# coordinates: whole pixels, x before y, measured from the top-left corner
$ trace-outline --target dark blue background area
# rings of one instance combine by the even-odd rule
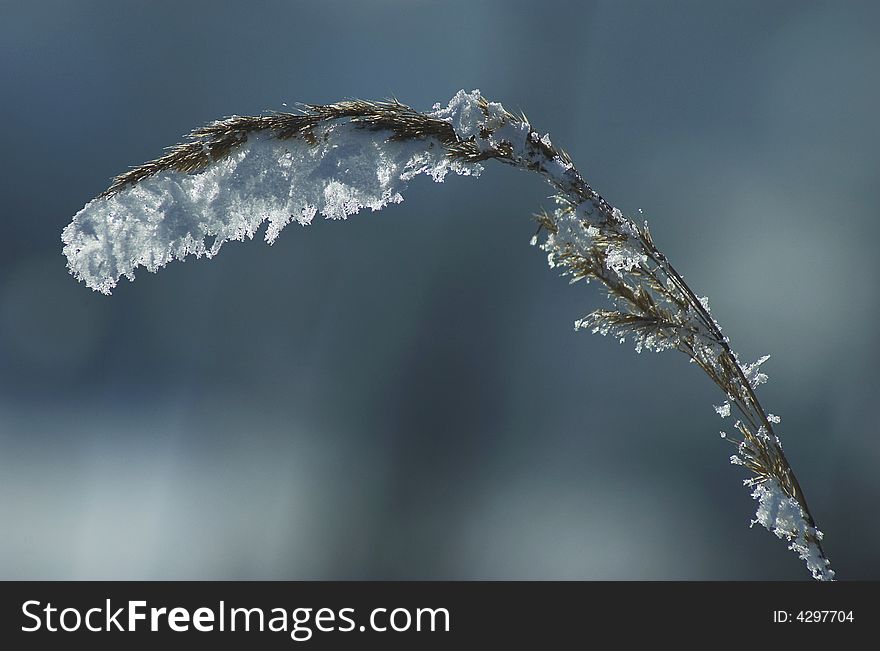
[[[717,431],[732,427],[712,410],[724,397],[679,354],[653,355],[573,330],[573,321],[604,303],[599,287],[566,284],[529,245],[532,212],[551,205],[539,178],[490,164],[480,179],[415,180],[402,205],[306,228],[290,225],[271,249],[259,241],[227,244],[216,260],[177,262],[101,297],[67,275],[59,232],[117,173],[158,155],[188,130],[215,118],[355,97],[395,97],[421,110],[472,87],[518,111],[569,152],[590,183],[625,213],[647,217],[659,246],[703,295],[744,360],[771,353],[761,399],[783,419],[778,432],[826,538],[828,552],[841,578],[880,579],[876,421],[878,292],[876,288],[877,174],[880,168],[877,3],[743,2],[388,2],[0,2],[0,192],[0,578],[802,579],[808,576],[798,559],[767,531],[747,529],[755,507]]]

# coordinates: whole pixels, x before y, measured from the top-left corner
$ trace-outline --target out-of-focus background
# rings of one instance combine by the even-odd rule
[[[782,420],[780,435],[821,527],[835,568],[843,579],[880,579],[878,388],[877,179],[880,168],[879,4],[871,2],[384,2],[0,2],[0,189],[0,578],[459,579],[807,579],[804,565],[766,530],[748,528],[755,507],[717,432],[726,425],[711,409],[723,399],[709,380],[677,353],[636,355],[631,346],[572,330],[574,321],[604,302],[597,286],[568,286],[527,243],[550,189],[537,178],[490,164],[481,179],[415,180],[402,205],[336,222],[289,227],[271,249],[259,241],[228,244],[216,259],[177,263],[119,286],[111,298],[93,293],[67,274],[59,234],[75,213],[124,169],[154,157],[188,130],[218,117],[352,98],[397,98],[422,110],[472,87],[518,111],[570,153],[592,186],[630,215],[642,208],[660,246],[710,304],[743,359],[772,353],[762,399]]]

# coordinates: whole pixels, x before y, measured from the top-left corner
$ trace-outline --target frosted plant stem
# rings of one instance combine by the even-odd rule
[[[411,178],[424,173],[440,183],[449,174],[479,176],[482,162],[492,159],[542,176],[555,190],[556,209],[536,216],[540,228],[533,239],[547,254],[549,264],[574,281],[596,281],[605,287],[612,309],[598,309],[576,322],[575,327],[634,341],[637,352],[680,350],[702,369],[724,393],[726,400],[714,410],[725,419],[734,405],[742,418],[732,425],[742,438],[721,434],[738,448],[729,460],[752,473],[744,482],[758,502],[755,521],[788,542],[817,580],[833,580],[834,575],[821,544],[822,537],[773,427],[781,420],[763,409],[754,390],[768,378],[759,368],[769,357],[743,365],[710,312],[707,299],[698,297],[655,244],[646,222],[639,226],[588,186],[566,153],[532,128],[525,116],[514,116],[497,103],[487,102],[478,91],[459,91],[445,107],[438,104],[426,114],[398,102],[347,101],[329,105],[304,105],[299,113],[278,113],[259,117],[233,116],[197,129],[163,156],[115,177],[111,187],[79,211],[61,236],[71,273],[94,289],[109,294],[122,276],[132,279],[139,265],[153,271],[175,259],[216,255],[225,242],[252,238],[263,223],[268,222],[265,238],[270,245],[289,222],[308,225],[317,214],[340,220],[365,208],[376,210],[404,200],[402,194]]]
[[[815,521],[810,511],[803,491],[785,455],[781,445],[773,432],[773,427],[767,415],[730,346],[726,337],[722,336],[720,330],[682,277],[660,252],[653,248],[654,253],[662,257],[671,276],[679,286],[687,295],[692,305],[700,311],[702,320],[712,331],[727,356],[732,362],[741,386],[745,387],[748,397],[748,402],[752,405],[759,416],[763,427],[774,437],[772,444],[773,452],[778,455],[780,463],[792,485],[793,496],[801,507],[808,525],[813,529],[816,529]],[[821,538],[817,537],[814,542],[822,557],[827,559],[821,544]],[[743,415],[748,415],[748,409],[740,404],[738,407]]]

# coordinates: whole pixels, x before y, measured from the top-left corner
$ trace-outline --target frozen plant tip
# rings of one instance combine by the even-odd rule
[[[696,363],[723,392],[727,400],[714,408],[723,419],[735,408],[737,436],[721,434],[737,448],[730,461],[750,472],[746,481],[758,503],[755,521],[789,543],[818,581],[835,577],[821,544],[822,537],[773,428],[780,420],[762,408],[755,391],[768,377],[759,370],[766,357],[747,365],[740,360],[710,312],[707,298],[697,296],[655,244],[646,222],[638,224],[613,207],[585,182],[567,154],[531,127],[525,117],[514,115],[475,92],[459,91],[448,104],[423,113],[397,102],[348,101],[329,105],[304,105],[299,112],[227,118],[193,131],[184,143],[171,147],[164,156],[117,176],[110,188],[79,211],[61,235],[70,272],[93,289],[109,294],[122,276],[132,279],[138,266],[154,271],[174,259],[217,255],[225,241],[252,239],[263,222],[268,222],[265,238],[271,244],[291,221],[307,226],[317,214],[339,220],[366,208],[376,211],[390,203],[400,203],[408,181],[422,173],[441,183],[448,174],[478,176],[485,161],[494,160],[541,175],[555,190],[555,208],[537,216],[538,232],[531,240],[547,254],[549,263],[572,281],[600,282],[610,299],[610,308],[597,310],[576,322],[576,327],[634,342],[637,351],[679,350]]]

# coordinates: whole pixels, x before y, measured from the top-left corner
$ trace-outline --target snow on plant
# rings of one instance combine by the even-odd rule
[[[317,214],[338,220],[366,208],[376,211],[391,203],[400,203],[408,181],[422,173],[441,183],[449,173],[477,176],[488,159],[540,174],[555,189],[555,209],[536,216],[539,227],[531,242],[547,253],[549,264],[574,281],[597,282],[603,286],[612,304],[577,321],[574,327],[633,341],[637,351],[681,350],[719,386],[727,399],[714,409],[725,419],[735,407],[737,437],[721,434],[737,448],[730,461],[750,471],[746,483],[758,503],[755,521],[788,542],[817,580],[832,580],[834,575],[821,544],[822,537],[774,430],[780,419],[764,410],[754,390],[768,378],[760,369],[767,356],[750,365],[741,362],[709,310],[707,298],[697,296],[656,245],[646,223],[638,224],[613,207],[585,182],[566,153],[532,128],[528,121],[483,98],[478,91],[459,91],[445,107],[438,104],[426,114],[397,102],[348,101],[329,105],[304,105],[300,112],[223,119],[193,131],[186,142],[170,148],[165,155],[116,177],[109,189],[80,210],[61,234],[70,272],[93,289],[109,294],[122,276],[132,279],[139,265],[153,272],[170,261],[191,255],[212,257],[230,240],[252,239],[263,222],[268,222],[265,238],[271,244],[290,221],[307,226]]]

